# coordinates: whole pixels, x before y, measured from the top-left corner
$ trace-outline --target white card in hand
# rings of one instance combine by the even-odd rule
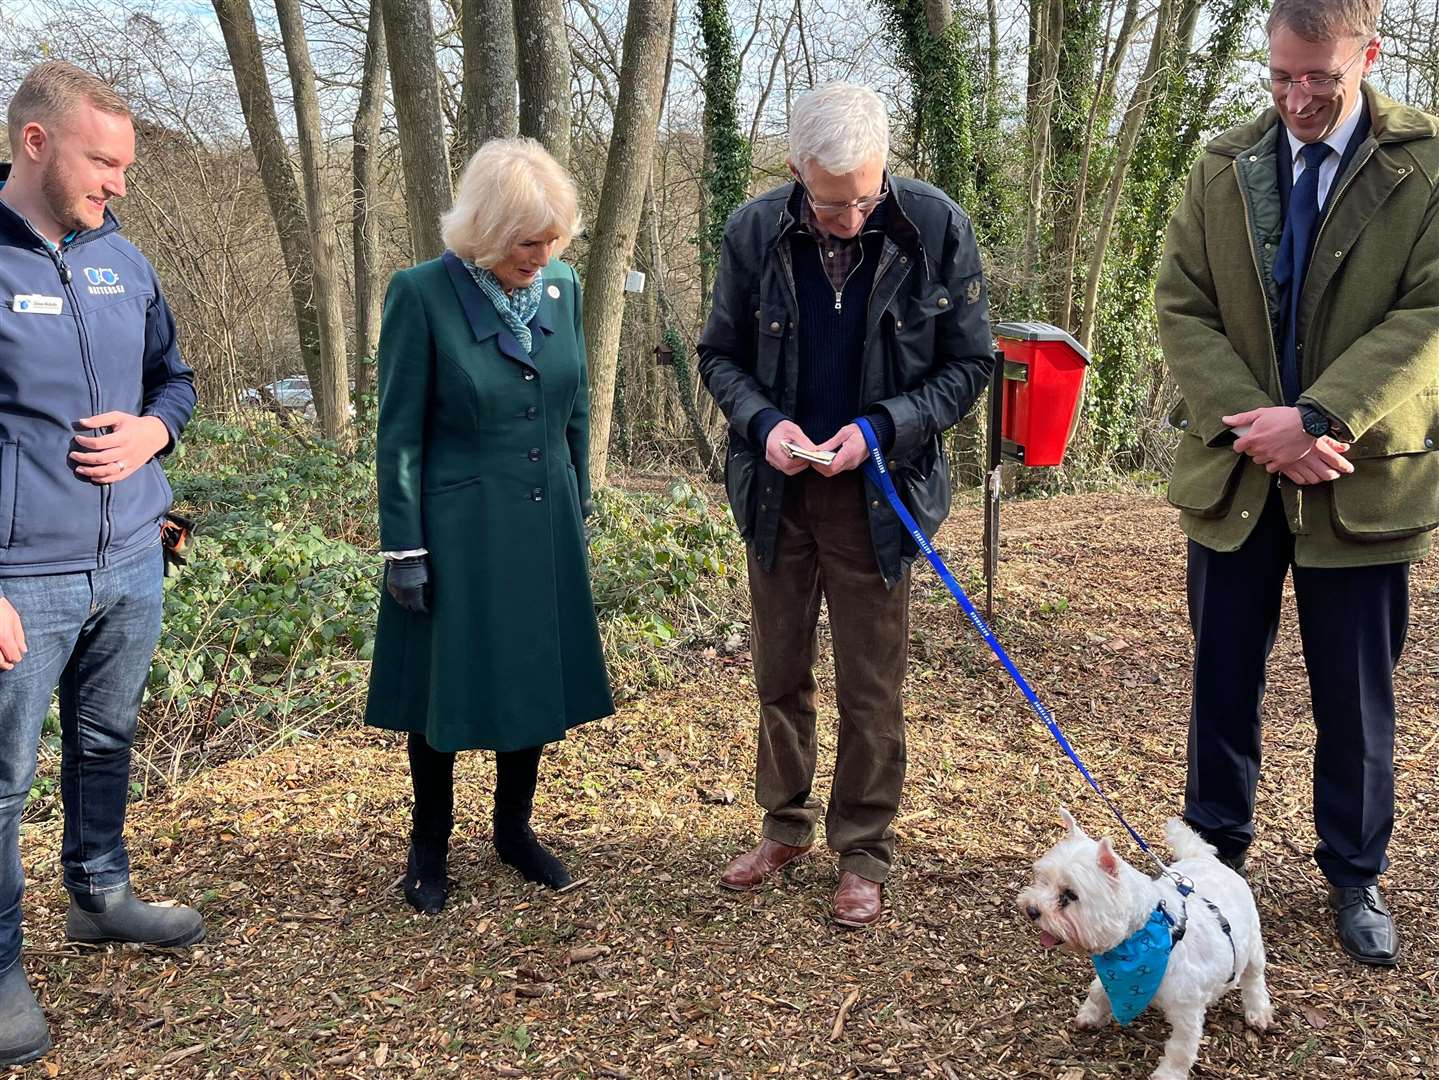
[[[791,457],[821,464],[830,464],[836,456],[836,452],[832,451],[807,450],[789,442],[781,442],[782,446]]]

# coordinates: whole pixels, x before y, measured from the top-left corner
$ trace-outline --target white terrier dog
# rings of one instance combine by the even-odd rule
[[[1119,858],[1107,837],[1096,842],[1061,808],[1068,835],[1034,864],[1034,882],[1019,894],[1017,905],[1039,931],[1041,945],[1093,958],[1097,973],[1074,1022],[1079,1029],[1099,1029],[1112,1018],[1124,1025],[1150,1003],[1164,1012],[1172,1032],[1152,1080],[1186,1080],[1196,1059],[1207,1008],[1236,985],[1241,989],[1247,1025],[1262,1033],[1271,1024],[1273,1012],[1264,977],[1265,961],[1257,909],[1245,880],[1217,860],[1214,849],[1176,817],[1166,824],[1166,835],[1176,859],[1169,871],[1193,883],[1193,892],[1184,896],[1172,876],[1151,879]]]

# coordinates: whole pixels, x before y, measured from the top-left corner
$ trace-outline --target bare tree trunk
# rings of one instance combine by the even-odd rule
[[[1136,20],[1138,0],[1127,0],[1127,6],[1113,51],[1101,70],[1088,115],[1075,192],[1076,208],[1070,218],[1068,235],[1063,244],[1064,262],[1060,277],[1061,289],[1057,324],[1069,330],[1074,324],[1074,293],[1079,255],[1079,244],[1089,207],[1089,174],[1096,141],[1100,136],[1101,117],[1107,127],[1114,82],[1126,56]],[[1104,40],[1109,40],[1116,8],[1115,1],[1111,0]]]
[[[1000,74],[1000,33],[997,0],[987,0],[987,18],[988,34],[986,104],[987,127],[990,122],[988,118],[994,116],[998,110],[1000,90],[999,86]]]
[[[516,94],[516,41],[512,0],[463,0],[461,23],[463,58],[462,108],[465,128],[464,150],[467,158],[488,139],[513,137],[517,131]]]
[[[428,4],[411,0],[381,0],[402,162],[413,258],[417,263],[442,254],[439,217],[451,205],[452,193],[439,90],[433,26]]]
[[[591,484],[601,486],[605,479],[615,383],[624,279],[634,247],[643,200],[653,160],[663,98],[669,41],[673,26],[674,0],[630,0],[624,40],[619,96],[601,196],[591,240],[585,287],[584,326],[588,346],[591,396]]]
[[[1081,344],[1088,348],[1092,335],[1100,278],[1124,183],[1142,122],[1158,78],[1163,71],[1174,33],[1176,10],[1182,0],[1160,0],[1155,30],[1144,72],[1134,90],[1120,130],[1117,149],[1102,215],[1092,246],[1082,314],[1077,336]],[[1197,6],[1199,0],[1187,0]]]
[[[347,447],[351,440],[345,318],[340,295],[340,269],[335,218],[326,196],[324,172],[324,141],[318,97],[299,0],[274,0],[292,86],[314,269],[314,300],[319,319],[321,382],[311,384],[317,418],[324,435]]]
[[[542,143],[561,165],[569,165],[571,126],[570,85],[570,56],[563,0],[514,0],[513,9],[517,53],[525,62],[518,64],[519,102],[519,132]],[[663,63],[663,53],[653,61]]]
[[[355,335],[354,402],[357,415],[361,415],[368,395],[378,341],[381,307],[379,300],[379,220],[374,208],[378,192],[380,135],[386,94],[384,29],[379,0],[371,0],[361,87],[353,131],[353,238],[355,290]]]
[[[248,133],[277,233],[289,282],[303,367],[313,386],[322,385],[319,320],[312,299],[313,272],[312,255],[304,204],[277,118],[249,0],[212,0],[229,56]]]
[[[930,33],[937,38],[942,36],[953,20],[953,13],[952,0],[924,0],[925,13]]]
[[[1033,86],[1028,110],[1031,120],[1031,175],[1024,239],[1026,291],[1033,291],[1038,271],[1039,224],[1043,216],[1044,182],[1048,167],[1050,132],[1050,116],[1053,108],[1064,19],[1064,0],[1032,0],[1035,11],[1033,29],[1034,42],[1033,47],[1038,59],[1038,80]]]

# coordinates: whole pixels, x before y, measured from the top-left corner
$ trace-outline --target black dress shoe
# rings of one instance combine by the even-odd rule
[[[1392,917],[1381,896],[1377,884],[1359,887],[1338,887],[1330,889],[1329,902],[1334,914],[1336,929],[1340,944],[1345,953],[1358,962],[1379,966],[1394,966],[1398,961],[1399,941]]]

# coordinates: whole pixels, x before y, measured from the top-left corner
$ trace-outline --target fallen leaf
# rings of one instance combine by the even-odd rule
[[[572,964],[585,963],[596,959],[609,953],[608,947],[600,945],[575,947],[568,952],[567,963]]]

